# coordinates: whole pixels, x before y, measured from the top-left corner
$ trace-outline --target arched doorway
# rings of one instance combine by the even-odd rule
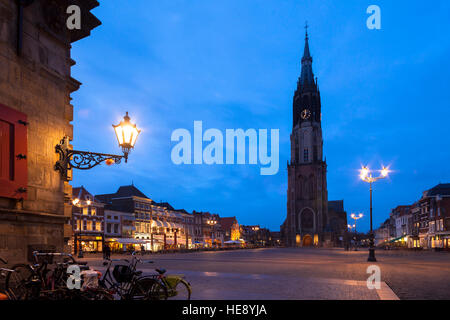
[[[308,247],[313,245],[313,238],[309,235],[305,235],[303,238],[302,246],[304,247]]]

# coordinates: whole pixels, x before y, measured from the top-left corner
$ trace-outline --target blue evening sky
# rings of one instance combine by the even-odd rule
[[[93,12],[103,23],[90,37],[74,44],[72,55],[77,62],[72,75],[84,84],[74,95],[74,145],[76,149],[121,154],[111,124],[117,124],[127,110],[142,131],[128,163],[109,167],[103,165],[88,171],[75,171],[72,186],[83,185],[94,194],[115,192],[120,185],[134,184],[154,201],[169,201],[175,208],[209,211],[225,216],[236,216],[241,224],[257,224],[278,231],[286,216],[287,162],[290,157],[290,137],[292,120],[292,99],[300,69],[300,62],[304,46],[304,23],[308,21],[314,73],[318,77],[322,99],[324,150],[328,165],[328,191],[330,200],[344,199],[346,212],[363,212],[367,216],[359,222],[359,230],[369,229],[369,185],[358,180],[358,168],[364,163],[378,169],[384,163],[394,170],[389,180],[377,182],[374,189],[374,222],[376,227],[388,217],[390,209],[400,204],[411,204],[418,199],[423,191],[441,182],[450,182],[449,162],[450,72],[449,1],[333,0],[308,1],[292,0],[206,0],[164,1],[135,0],[131,1],[103,1]],[[174,144],[170,139],[173,129],[184,128],[193,131],[193,120],[202,120],[204,128],[280,129],[280,170],[276,176],[261,176],[259,166],[243,165],[174,165],[169,157]],[[368,30],[366,8],[373,3],[381,7],[382,30]]]

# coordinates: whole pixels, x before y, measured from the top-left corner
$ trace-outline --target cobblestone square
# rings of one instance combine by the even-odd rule
[[[371,263],[367,262],[367,250],[347,251],[340,249],[272,248],[268,249],[189,253],[181,254],[149,255],[145,257],[153,260],[155,264],[143,264],[140,269],[147,273],[158,267],[167,269],[169,273],[183,273],[192,285],[193,289],[192,299],[212,299],[225,300],[229,299],[256,300],[262,299],[277,300],[330,299],[349,300],[376,300],[387,297],[378,290],[369,290],[365,284],[369,275],[365,272]],[[381,278],[399,299],[450,299],[450,254],[443,252],[417,252],[377,250],[377,265],[381,270]],[[101,268],[100,258],[88,258],[90,265]],[[112,258],[126,258],[119,255]]]

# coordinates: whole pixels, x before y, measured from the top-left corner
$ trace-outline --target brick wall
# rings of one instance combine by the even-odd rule
[[[70,94],[79,88],[80,83],[71,77],[71,67],[74,63],[70,56],[72,37],[70,33],[61,22],[66,19],[63,1],[59,3],[47,0],[35,1],[28,7],[24,8],[23,31],[23,49],[20,57],[17,52],[17,30],[18,9],[14,0],[1,0],[0,5],[0,103],[27,115],[27,155],[28,179],[26,200],[9,199],[0,196],[0,256],[19,261],[26,260],[28,245],[51,246],[61,251],[69,235],[64,234],[64,225],[71,216],[71,208],[69,201],[72,192],[70,184],[62,181],[58,172],[53,169],[58,156],[55,152],[55,145],[66,135],[73,137],[73,107],[70,102]],[[84,9],[88,11],[98,3],[94,1],[85,1],[88,5]],[[89,34],[90,27],[85,25],[85,36]]]

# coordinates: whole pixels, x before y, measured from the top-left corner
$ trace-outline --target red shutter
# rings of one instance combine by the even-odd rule
[[[26,199],[28,179],[27,178],[27,115],[0,104],[0,197],[20,199],[22,198]]]

